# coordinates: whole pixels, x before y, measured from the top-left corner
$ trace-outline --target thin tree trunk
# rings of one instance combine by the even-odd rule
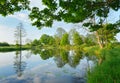
[[[22,49],[22,24],[20,27],[20,52]]]
[[[101,49],[103,48],[103,46],[101,42],[100,43],[100,38],[98,32],[96,30],[96,35],[97,41]]]

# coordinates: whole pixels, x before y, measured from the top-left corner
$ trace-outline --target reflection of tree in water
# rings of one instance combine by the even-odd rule
[[[69,55],[69,64],[70,66],[75,68],[76,66],[77,68],[77,64],[78,66],[81,58],[82,58],[83,54],[84,53],[80,50],[75,50],[71,51],[71,53]]]
[[[32,50],[32,53],[36,54],[34,55],[39,54],[42,59],[45,60],[51,58],[49,57],[53,57],[54,53],[55,52],[51,49],[34,49],[36,50]]]
[[[53,50],[49,49],[50,50],[44,50],[46,49],[42,50],[41,49],[40,54],[41,58],[44,60],[48,59],[53,56],[54,53]]]
[[[54,59],[58,67],[62,67],[66,64],[68,64],[72,67],[76,67],[79,63],[81,58],[82,58],[83,53],[79,50],[70,51],[60,50],[60,54],[59,52],[58,56],[55,56]]]
[[[16,71],[18,77],[21,77],[23,73],[23,71],[24,71],[26,66],[26,62],[22,61],[22,51],[17,51],[16,54],[14,63],[14,67]]]
[[[54,56],[55,63],[58,65],[56,66],[60,68],[63,67],[67,62],[68,64],[68,54],[69,52],[62,49],[60,49],[57,53],[56,51],[56,56]]]
[[[72,67],[75,68],[80,64],[80,60],[84,57],[82,56],[86,56],[86,54],[84,54],[84,52],[79,49],[74,50],[70,50],[69,52],[69,50],[59,49],[55,50],[57,49],[35,49],[37,50],[32,50],[32,53],[37,54],[39,54],[42,59],[44,60],[48,59],[52,57],[54,57],[54,60],[57,66],[57,67],[61,68],[62,67],[66,64],[67,64]],[[89,58],[87,58],[88,62],[91,60],[91,56],[88,55],[87,57]]]
[[[26,58],[29,59],[31,57],[32,53],[31,51],[28,51],[25,55]]]
[[[61,68],[61,66],[62,68],[65,64],[60,56],[60,55],[56,56],[55,55],[54,59],[57,65],[57,67]]]

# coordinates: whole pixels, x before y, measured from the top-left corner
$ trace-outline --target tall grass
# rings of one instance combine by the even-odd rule
[[[88,74],[88,83],[120,83],[120,48],[113,48],[115,49],[111,49],[102,51],[102,55],[103,53],[105,57],[105,61],[100,65],[97,65],[93,70],[92,72]]]

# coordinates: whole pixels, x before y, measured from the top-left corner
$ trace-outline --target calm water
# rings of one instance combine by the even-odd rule
[[[88,70],[92,70],[90,69],[95,65],[96,61],[97,60],[93,57],[89,57],[85,56],[85,54],[79,51],[72,51],[74,50],[68,51],[61,50],[57,51],[51,50],[47,50],[41,49],[43,50],[31,51],[12,52],[0,53],[0,83],[87,83],[86,76]]]

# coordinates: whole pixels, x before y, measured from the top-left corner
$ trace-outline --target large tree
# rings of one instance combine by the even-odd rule
[[[36,27],[42,28],[44,26],[51,27],[54,21],[55,20],[60,21],[64,20],[63,21],[70,23],[77,23],[82,22],[87,19],[90,20],[92,20],[90,19],[96,16],[97,18],[98,16],[99,22],[100,25],[103,21],[104,23],[104,18],[107,18],[109,13],[111,9],[115,11],[118,11],[120,6],[120,1],[118,0],[42,0],[42,3],[46,6],[43,10],[39,10],[39,8],[35,7],[34,6],[30,15],[31,20],[33,20],[33,25],[38,26]],[[94,30],[94,27],[90,27],[90,28]],[[87,25],[92,23],[90,23],[88,21]]]
[[[96,31],[100,28],[103,28],[103,24],[105,23],[105,20],[108,16],[111,10],[118,11],[120,7],[120,1],[118,0],[42,0],[42,2],[45,6],[46,7],[42,10],[38,10],[40,9],[36,7],[33,7],[33,8],[29,16],[30,16],[33,25],[36,26],[41,29],[41,28],[45,26],[47,27],[51,27],[55,20],[56,21],[63,21],[69,23],[78,23],[83,22],[83,25],[89,28],[90,31]],[[120,23],[120,21],[116,21],[113,25],[112,23],[109,25],[116,26],[118,27],[109,27],[115,29],[119,27]],[[100,39],[98,35],[99,35],[97,31],[96,34],[96,35],[98,39],[100,42],[99,38]],[[97,21],[96,19],[97,17]]]
[[[106,24],[101,26],[104,27],[99,29],[95,32],[97,32],[97,36],[95,37],[100,37],[96,39],[100,42],[98,42],[101,47],[107,46],[109,43],[114,43],[116,40],[115,35],[116,37],[116,35],[120,30],[118,27],[118,26],[111,24]],[[98,40],[98,39],[99,39],[100,40]]]
[[[27,0],[0,0],[0,15],[5,16],[9,15],[10,14],[14,14],[14,12],[17,12],[21,10],[28,9],[29,9],[29,2],[31,1]]]
[[[24,37],[27,35],[26,31],[23,27],[23,24],[21,23],[20,22],[18,26],[17,26],[14,34],[15,38],[16,45],[18,45],[22,46],[23,38]]]

